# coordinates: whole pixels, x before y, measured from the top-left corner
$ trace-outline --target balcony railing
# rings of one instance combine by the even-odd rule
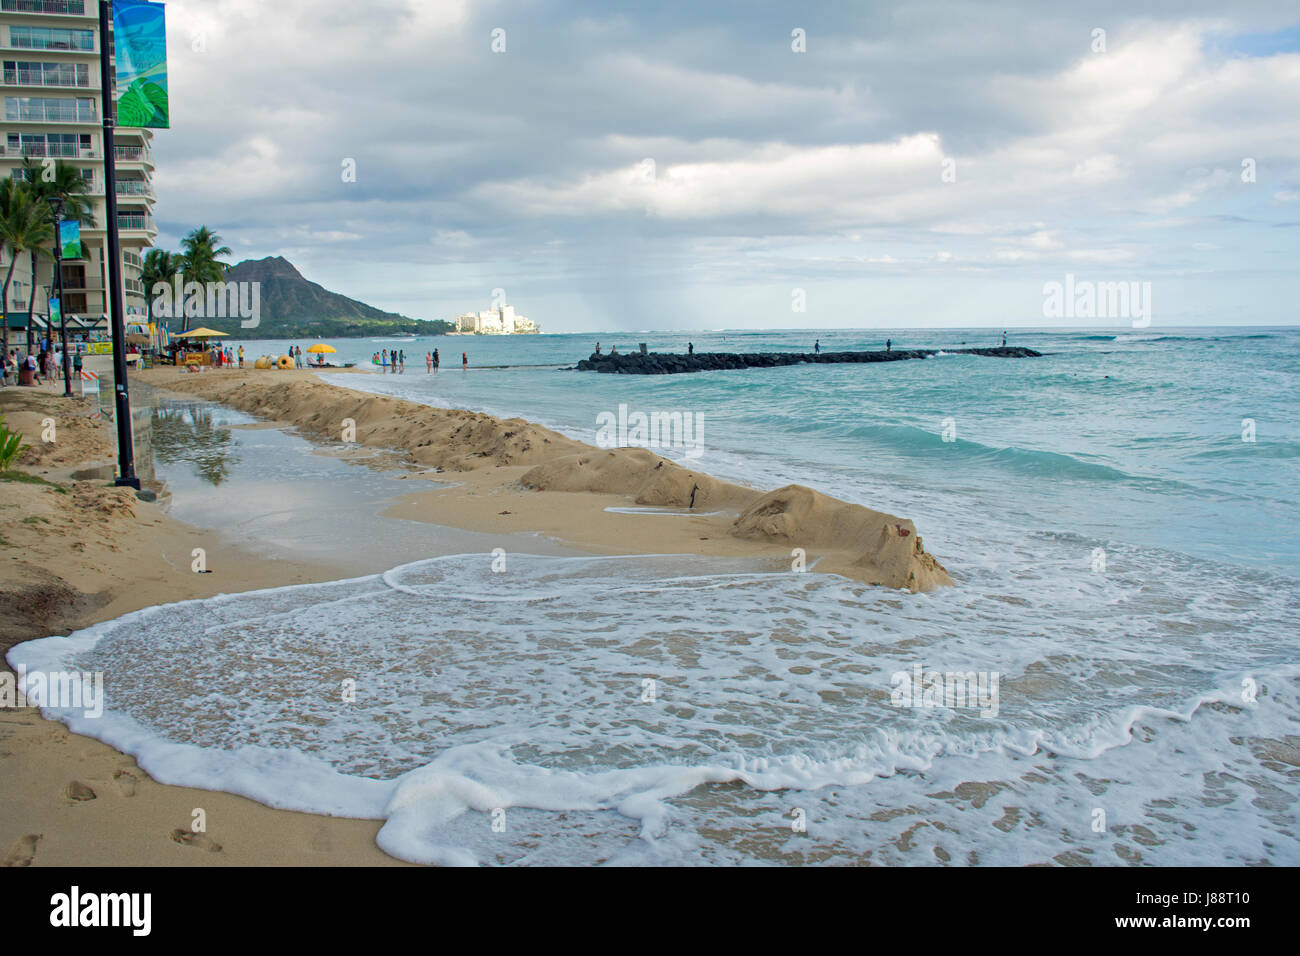
[[[0,0],[0,11],[7,12],[36,13],[62,15],[85,15],[85,0]]]
[[[114,155],[115,161],[141,162],[151,162],[150,152],[143,147],[135,146],[120,146],[114,145]]]
[[[11,122],[16,121],[91,123],[98,121],[97,112],[94,106],[74,103],[57,103],[23,104],[15,101],[17,97],[6,102],[6,120]]]
[[[154,228],[152,217],[146,214],[119,214],[118,219],[119,230],[153,230]]]
[[[142,258],[136,253],[124,250],[122,253],[122,260],[124,265],[138,269],[142,268],[143,264]]]
[[[123,280],[124,291],[128,293],[140,296],[144,296],[145,292],[143,283],[139,280],[127,278]]]
[[[151,198],[155,196],[152,186],[149,182],[142,180],[115,180],[115,192],[119,195],[139,196]]]
[[[40,158],[47,157],[77,159],[100,159],[100,154],[98,150],[90,149],[81,149],[75,144],[49,143],[28,143],[12,150],[6,146],[0,146],[0,157],[33,157]]]
[[[29,37],[21,35],[13,35],[12,28],[8,45],[9,49],[65,51],[83,53],[97,53],[92,33],[85,37],[68,38],[64,37]]]
[[[4,83],[10,85],[27,86],[47,88],[87,89],[97,89],[98,85],[92,84],[89,76],[79,76],[41,70],[8,69],[4,70]]]

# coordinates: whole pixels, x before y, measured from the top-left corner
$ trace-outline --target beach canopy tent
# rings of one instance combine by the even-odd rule
[[[27,330],[30,314],[26,311],[10,311],[7,315],[7,323],[10,330]],[[33,328],[37,330],[44,330],[48,328],[48,317],[36,313],[33,323]]]
[[[228,335],[226,333],[204,327],[192,330],[173,336],[174,338],[185,339],[202,340],[214,337],[224,337]]]
[[[212,363],[211,354],[207,348],[207,340],[216,337],[225,337],[227,333],[203,327],[174,335],[172,339],[180,341],[181,346],[186,346],[178,349],[175,360],[177,365],[208,365]],[[189,343],[202,343],[197,351],[188,351]]]

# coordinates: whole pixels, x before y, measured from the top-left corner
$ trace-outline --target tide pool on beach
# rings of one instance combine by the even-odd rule
[[[475,364],[563,365],[602,347],[732,351],[877,348],[888,335],[896,348],[994,345],[990,331],[673,334],[431,338],[409,343],[405,375],[323,375],[333,383],[420,402],[527,418],[594,444],[598,415],[621,407],[689,413],[703,424],[699,471],[768,488],[791,482],[911,518],[958,585],[919,596],[748,563],[678,556],[589,558],[510,554],[508,574],[494,571],[487,551],[447,555],[354,580],[230,596],[132,615],[61,640],[23,644],[9,658],[36,667],[104,671],[110,711],[99,721],[57,712],[74,728],[134,754],[158,780],[237,791],[276,806],[387,820],[379,844],[395,856],[430,862],[532,863],[861,862],[900,864],[1298,864],[1295,832],[1300,602],[1296,485],[1300,446],[1300,332],[1273,329],[1013,332],[1008,341],[1047,353],[1040,359],[1006,361],[956,355],[886,365],[794,367],[644,378],[533,368],[459,370],[460,350]],[[897,677],[917,670],[997,676],[997,708],[899,701]],[[335,342],[346,361],[384,345]],[[444,366],[427,376],[422,354],[437,346]],[[294,463],[285,460],[277,480],[292,488]]]

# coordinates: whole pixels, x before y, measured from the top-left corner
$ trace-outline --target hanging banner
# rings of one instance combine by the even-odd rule
[[[59,298],[56,296],[49,298],[49,327],[52,330],[59,326],[62,320],[61,313],[61,307]]]
[[[117,125],[127,127],[169,128],[169,116],[164,5],[143,0],[114,0],[112,5],[117,94]]]
[[[75,220],[62,220],[59,225],[60,235],[61,257],[65,259],[79,259],[83,256],[80,238],[80,223]]]

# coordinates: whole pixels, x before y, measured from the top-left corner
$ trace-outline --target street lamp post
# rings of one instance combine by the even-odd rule
[[[111,9],[108,0],[99,0],[99,25],[102,131],[105,177],[106,240],[108,289],[105,297],[112,334],[116,424],[118,441],[119,473],[115,480],[116,486],[129,486],[139,491],[142,485],[135,471],[131,415],[128,389],[120,248],[116,194],[114,129],[116,124],[112,94],[114,76],[110,52]]]
[[[60,313],[60,336],[62,355],[63,376],[65,384],[64,398],[72,398],[70,367],[66,322],[66,304],[64,296],[64,285],[62,273],[62,197],[53,196],[48,198],[51,204],[54,222],[55,244],[55,268],[56,284]]]

